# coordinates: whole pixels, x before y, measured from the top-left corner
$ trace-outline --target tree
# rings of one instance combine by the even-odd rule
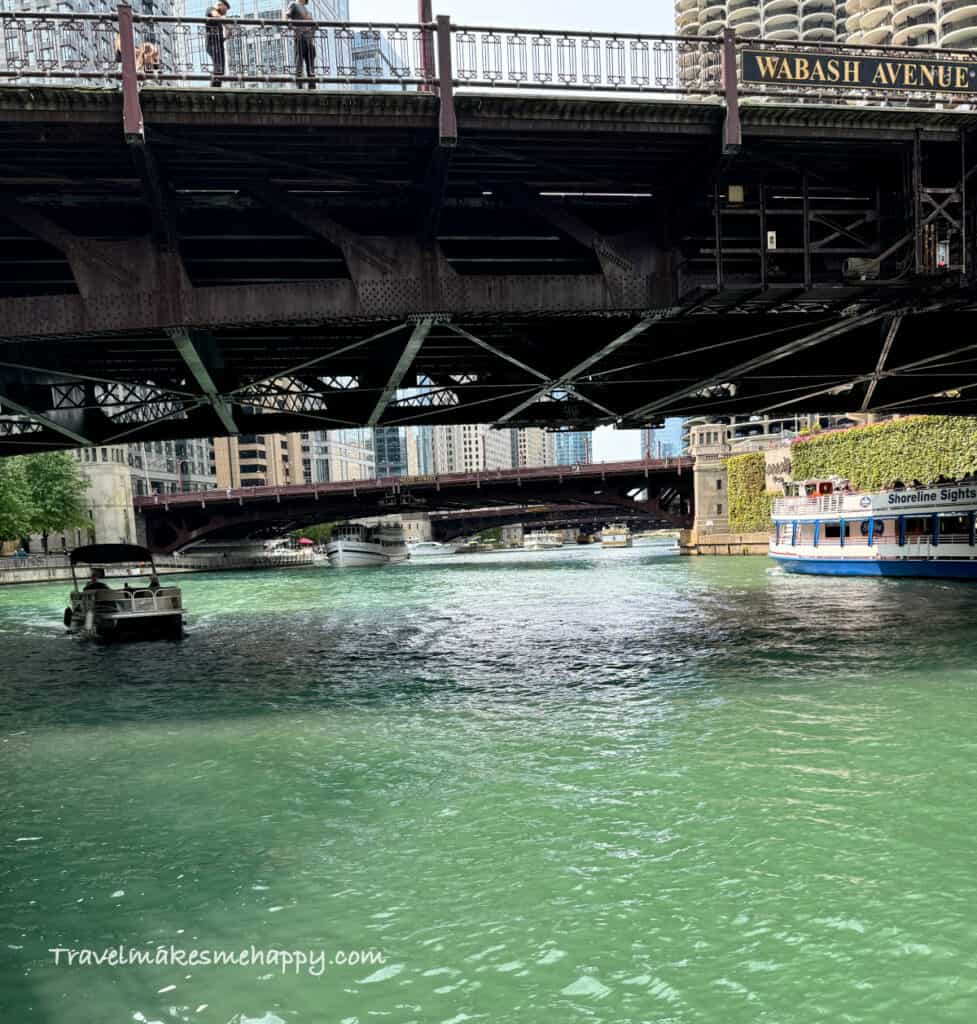
[[[48,534],[86,525],[88,521],[84,501],[84,493],[89,485],[80,470],[77,460],[66,452],[50,452],[23,457],[29,502],[32,509],[29,532],[41,533],[46,552]]]
[[[296,538],[306,537],[318,544],[323,544],[328,542],[337,523],[333,522],[318,524],[308,526],[292,531],[290,535]]]
[[[21,537],[31,532],[35,514],[35,509],[31,500],[31,490],[28,482],[25,456],[24,457],[0,458],[0,539],[11,540]]]

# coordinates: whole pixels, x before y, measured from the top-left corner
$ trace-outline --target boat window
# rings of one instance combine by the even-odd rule
[[[840,539],[841,535],[841,524],[837,522],[832,523],[822,523],[822,536],[827,539],[829,538]],[[850,530],[851,524],[846,522],[844,525],[846,537],[850,536]]]
[[[826,481],[822,482],[818,486],[819,494],[823,495],[827,495],[833,493],[833,486],[831,482]]]
[[[918,536],[931,533],[932,520],[930,516],[907,516],[905,522],[905,532],[907,536]]]
[[[939,517],[939,525],[941,540],[946,543],[956,540],[964,543],[969,542],[969,517],[965,515],[944,515]]]

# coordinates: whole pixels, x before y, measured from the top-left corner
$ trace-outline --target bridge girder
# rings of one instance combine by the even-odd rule
[[[977,296],[969,285],[973,231],[966,139],[976,115],[933,111],[742,103],[743,146],[737,157],[722,154],[723,111],[703,103],[457,95],[458,141],[448,152],[439,144],[437,98],[423,94],[283,94],[269,91],[258,110],[247,92],[161,89],[143,91],[144,145],[126,146],[113,94],[48,87],[0,89],[0,143],[17,158],[0,164],[0,350],[0,454],[76,444],[254,431],[472,421],[551,426],[641,425],[654,416],[792,409],[814,399],[824,412],[873,409],[977,413],[977,356],[953,350],[952,337],[968,331]],[[222,361],[206,381],[173,347],[172,335],[210,338]],[[953,266],[937,274],[929,264],[944,235]],[[415,325],[434,321],[422,346],[404,349]],[[877,327],[903,318],[886,354]]]

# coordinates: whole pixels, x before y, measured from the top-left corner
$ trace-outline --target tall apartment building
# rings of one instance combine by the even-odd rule
[[[241,435],[214,439],[214,458],[217,487],[221,489],[245,487],[280,486],[304,482],[302,442],[300,433]]]
[[[244,487],[280,486],[331,481],[368,479],[376,476],[372,432],[365,428],[321,432],[292,432],[285,434],[242,435],[214,440],[214,459],[217,487],[222,489]]]
[[[377,476],[373,432],[370,428],[349,428],[342,430],[333,430],[325,433],[327,449],[328,469],[328,481],[373,479]]]
[[[407,472],[409,476],[424,476],[433,474],[435,470],[434,443],[434,435],[435,427],[430,425],[406,427],[407,441]]]
[[[977,47],[977,2],[973,0],[720,0],[675,0],[675,29],[680,35],[706,37],[719,35],[728,24],[740,37],[805,42],[845,42],[853,44],[968,49]],[[716,63],[714,55],[693,47],[679,56],[680,80],[691,85],[701,81],[707,69]]]
[[[555,464],[555,452],[554,435],[540,428],[530,427],[511,430],[512,458],[512,467],[541,467]]]
[[[391,426],[373,428],[373,437],[376,471],[376,477],[397,477],[409,475],[408,431],[406,427]]]
[[[907,46],[937,46],[943,48],[969,49],[977,45],[977,4],[968,0],[904,0],[893,3],[889,0],[846,0],[845,41],[852,43]]]
[[[133,443],[125,447],[125,458],[130,470],[132,491],[135,496],[186,492],[210,489],[217,485],[214,464],[214,443],[210,438]]]
[[[593,433],[589,431],[559,431],[554,434],[555,456],[555,465],[561,465],[588,464],[593,462]]]
[[[436,473],[470,472],[513,467],[511,430],[494,430],[487,424],[464,425],[438,426],[433,428],[434,469]]]

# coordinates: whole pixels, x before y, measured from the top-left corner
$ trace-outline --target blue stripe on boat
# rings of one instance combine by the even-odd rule
[[[809,559],[786,556],[771,555],[786,571],[804,574],[828,575],[866,576],[919,577],[953,579],[977,579],[977,559],[970,561],[962,561],[910,559],[900,560],[840,559]]]

